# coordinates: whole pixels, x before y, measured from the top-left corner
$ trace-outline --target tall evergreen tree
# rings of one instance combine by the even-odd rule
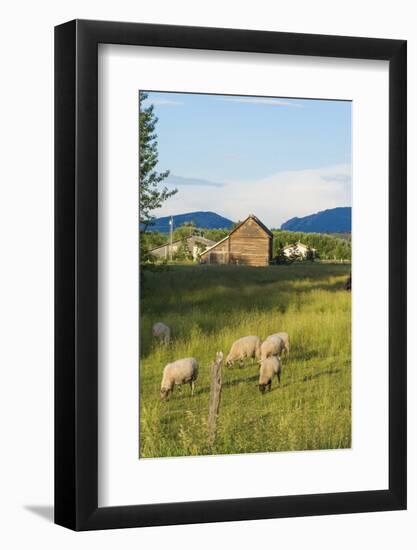
[[[158,186],[169,174],[168,170],[164,172],[157,172],[155,168],[158,162],[157,136],[155,130],[158,118],[154,115],[154,105],[144,106],[143,103],[147,98],[148,94],[144,92],[139,92],[139,186],[140,191],[139,195],[140,219],[142,231],[145,231],[154,218],[152,212],[156,209],[162,206],[163,202],[176,193],[176,189],[170,191],[166,187],[160,188]]]

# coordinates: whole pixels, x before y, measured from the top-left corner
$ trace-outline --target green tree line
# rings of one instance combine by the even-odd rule
[[[333,235],[314,233],[293,232],[284,230],[272,230],[274,236],[273,243],[273,257],[277,257],[281,249],[285,246],[293,244],[298,241],[306,245],[316,249],[317,258],[325,260],[351,260],[351,241]]]

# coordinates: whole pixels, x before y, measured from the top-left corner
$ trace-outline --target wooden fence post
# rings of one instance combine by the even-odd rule
[[[209,407],[208,422],[208,439],[210,447],[214,444],[216,433],[216,425],[219,412],[222,381],[222,368],[223,354],[221,351],[216,353],[216,358],[215,363],[210,366],[211,375]]]

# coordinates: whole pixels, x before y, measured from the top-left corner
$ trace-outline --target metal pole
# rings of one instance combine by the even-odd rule
[[[172,261],[173,253],[172,255],[173,239],[173,218],[172,215],[169,222],[170,226],[170,261]]]

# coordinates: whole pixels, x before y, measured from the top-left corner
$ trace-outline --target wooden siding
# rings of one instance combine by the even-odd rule
[[[230,255],[229,262],[242,265],[263,266],[268,265],[270,260],[270,245],[271,239],[259,225],[253,219],[249,218],[246,222],[230,235]]]
[[[203,260],[205,263],[212,264],[228,264],[229,262],[228,253],[228,249],[229,237],[224,240],[217,245],[213,247],[204,255]]]
[[[211,264],[230,264],[256,266],[268,266],[272,256],[272,236],[268,230],[260,225],[254,217],[250,216],[239,226],[230,233],[228,237],[211,248],[201,255],[201,262]]]

